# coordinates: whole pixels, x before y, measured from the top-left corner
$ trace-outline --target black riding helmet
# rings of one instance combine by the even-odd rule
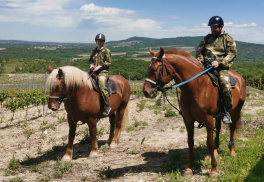
[[[105,43],[105,35],[101,33],[100,33],[96,35],[95,40],[95,41],[98,40],[103,40]]]
[[[211,17],[209,21],[208,26],[220,26],[224,25],[224,23],[223,19],[219,16],[214,16],[212,17]]]

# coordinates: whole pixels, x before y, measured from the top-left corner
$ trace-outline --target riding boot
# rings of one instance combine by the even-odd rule
[[[231,117],[229,113],[225,108],[224,106],[224,112],[221,113],[221,119],[224,124],[231,124],[232,122]]]
[[[109,106],[110,105],[105,103],[104,106],[104,113],[103,111],[102,116],[104,116],[104,117],[109,115],[110,111],[111,111],[111,107]]]
[[[222,121],[225,124],[231,124],[232,122],[231,117],[228,111],[232,108],[232,99],[231,90],[229,93],[225,92],[223,93],[223,97],[224,107],[223,111],[221,115]]]

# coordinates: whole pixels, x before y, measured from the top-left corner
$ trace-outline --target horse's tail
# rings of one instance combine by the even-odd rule
[[[125,109],[121,124],[121,131],[124,131],[128,122],[129,118],[129,106],[127,105]]]
[[[244,79],[243,80],[242,76],[237,73],[238,77],[237,75],[237,80],[239,84],[239,101],[237,105],[237,106],[234,111],[236,114],[235,120],[237,120],[235,124],[235,132],[238,133],[242,127],[241,112],[243,106],[245,102],[246,96],[246,83]]]

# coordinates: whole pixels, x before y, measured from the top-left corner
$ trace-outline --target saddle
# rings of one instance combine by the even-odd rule
[[[215,75],[215,73],[209,72],[206,73],[209,75],[209,76],[212,82],[215,86],[219,87],[219,81],[218,76]],[[235,88],[237,82],[234,77],[232,77],[229,73],[230,83],[232,89]]]
[[[111,94],[115,94],[117,91],[117,87],[113,80],[109,79],[109,78],[108,76],[107,80],[106,84],[105,84],[108,90],[108,95],[110,96]],[[97,83],[98,83],[97,80],[97,75],[93,74],[91,74],[92,82],[93,87],[96,92],[100,93],[99,87]]]
[[[210,70],[207,73],[209,76],[214,85],[218,87],[218,88],[220,87],[219,80],[219,74],[214,68]],[[230,83],[232,89],[236,87],[235,86],[237,82],[234,77],[232,77],[229,73]],[[208,66],[211,65],[211,62],[207,60],[205,61],[204,62],[204,66],[206,69],[210,67]]]

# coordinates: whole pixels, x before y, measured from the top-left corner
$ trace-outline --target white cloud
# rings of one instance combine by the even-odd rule
[[[57,1],[51,0],[22,0],[18,1],[6,1],[4,4],[4,8],[1,9],[0,22],[8,22],[15,23],[15,22],[31,24],[45,27],[49,26],[50,27],[70,27],[75,25],[74,18],[66,11],[61,7],[65,4],[69,2],[69,0],[55,0]],[[2,1],[1,4],[2,6]]]
[[[239,28],[248,27],[254,27],[259,26],[254,22],[253,22],[249,24],[233,24],[232,22],[228,22],[224,24],[225,26],[230,27],[241,27]]]
[[[247,27],[254,27],[259,26],[254,22],[253,22],[249,24],[234,24],[231,22],[226,22],[225,21],[224,26],[229,27],[242,27],[240,28]],[[203,28],[204,27],[208,27],[208,24],[204,23],[202,23]]]
[[[80,10],[85,12],[97,15],[107,15],[109,16],[114,15],[118,15],[122,13],[125,14],[131,14],[135,11],[121,9],[115,8],[103,7],[94,5],[93,3],[89,3],[91,4],[81,6]]]

